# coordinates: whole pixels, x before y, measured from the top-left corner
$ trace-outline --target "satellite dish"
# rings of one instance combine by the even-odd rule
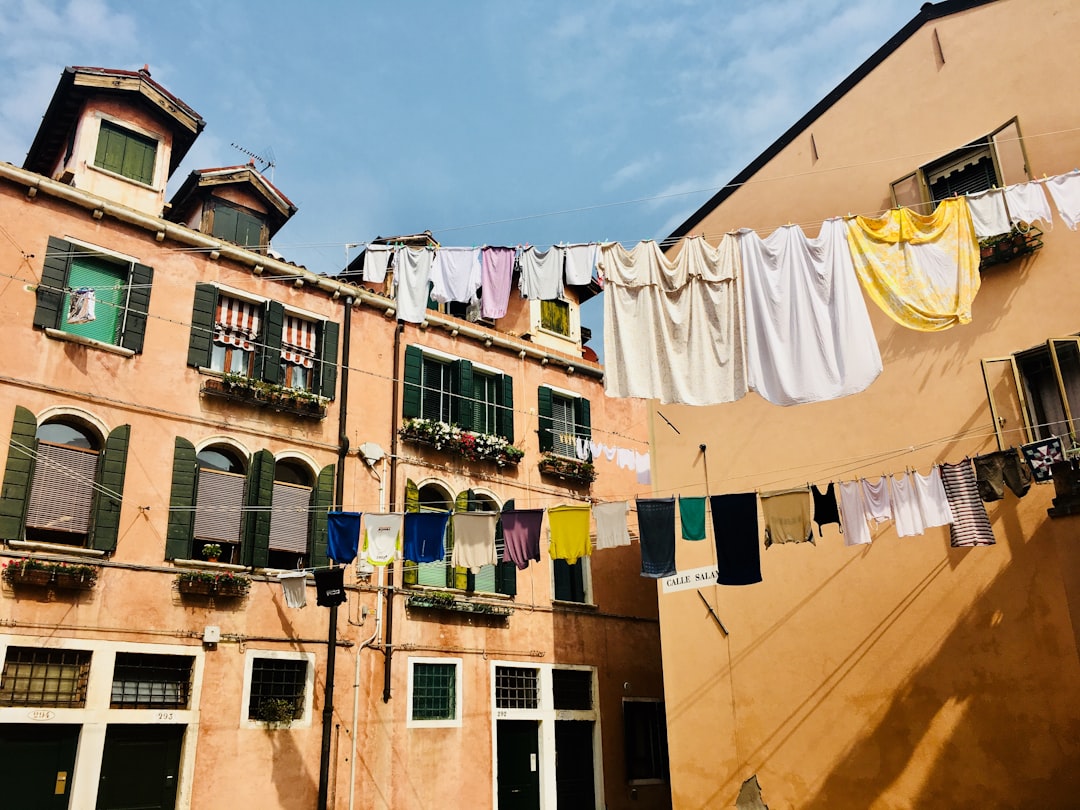
[[[385,457],[385,452],[377,443],[371,442],[365,442],[359,446],[358,451],[359,455],[370,467]]]

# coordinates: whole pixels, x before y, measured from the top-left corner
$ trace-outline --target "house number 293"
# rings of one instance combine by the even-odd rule
[[[174,719],[174,713],[172,712],[159,711],[157,714],[157,719],[160,721],[170,721]]]

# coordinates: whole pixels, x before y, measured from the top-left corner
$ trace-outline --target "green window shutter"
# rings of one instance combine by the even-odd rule
[[[402,418],[419,418],[421,414],[422,395],[421,397],[423,355],[421,349],[416,346],[410,345],[406,347],[403,372],[404,386],[402,402]]]
[[[98,479],[101,488],[95,494],[92,537],[92,548],[110,553],[115,550],[117,544],[128,448],[131,429],[130,425],[124,425],[114,429],[107,437],[99,468]]]
[[[516,596],[517,592],[517,568],[513,562],[500,562],[495,565],[495,587],[496,593],[512,596]],[[504,541],[502,520],[500,519],[497,524],[496,542]],[[503,504],[502,511],[515,509],[515,499],[509,499]]]
[[[326,466],[320,471],[317,482],[312,494],[312,514],[309,545],[309,554],[308,565],[317,567],[329,564],[327,553],[328,541],[327,512],[334,503],[334,486],[336,466],[332,464]]]
[[[576,438],[591,439],[591,408],[590,401],[580,397],[574,400],[574,413],[576,432]],[[592,462],[592,455],[590,451],[588,460]]]
[[[268,383],[277,384],[281,382],[281,348],[284,314],[284,307],[276,301],[269,301],[264,314],[263,326],[258,337],[259,344],[256,376]]]
[[[218,289],[213,284],[196,284],[188,351],[187,364],[194,367],[208,367],[210,363],[213,329],[218,299]]]
[[[232,242],[236,242],[238,217],[238,211],[231,206],[220,204],[215,202],[213,215],[212,236]]]
[[[335,399],[338,369],[339,326],[336,322],[326,321],[322,323],[320,333],[318,337],[320,362],[319,376],[316,382],[319,394],[330,399]],[[348,312],[345,317],[349,317]]]
[[[275,459],[270,451],[262,450],[255,453],[252,457],[245,488],[245,513],[243,522],[241,559],[243,564],[255,567],[265,567],[268,563],[270,525],[275,465]]]
[[[165,552],[165,559],[190,559],[192,555],[192,542],[197,491],[198,469],[195,447],[191,442],[178,436],[175,442],[171,489]]]
[[[73,248],[71,242],[53,237],[49,237],[47,251],[42,270],[42,278],[36,289],[36,305],[32,325],[39,328],[59,328],[61,321],[61,315],[70,259]]]
[[[508,375],[500,375],[501,400],[497,418],[498,434],[513,444],[514,438],[514,412],[513,389],[513,378]]]
[[[245,248],[256,251],[261,249],[262,243],[263,224],[262,220],[244,211],[239,211],[237,215],[237,225],[236,242]]]
[[[472,430],[474,425],[474,381],[473,366],[471,362],[466,360],[458,360],[453,363],[454,385],[454,394],[452,412],[452,421],[465,430]]]
[[[553,426],[552,395],[551,389],[541,385],[538,389],[538,425],[539,449],[543,452],[548,452],[552,450],[554,445]]]
[[[126,299],[127,271],[115,264],[91,257],[72,258],[69,268],[66,286],[72,290],[84,287],[95,288],[96,316],[94,320],[79,324],[70,324],[65,321],[71,301],[71,292],[65,292],[60,315],[61,321],[60,327],[64,332],[110,344],[116,344],[123,315],[123,305]]]
[[[419,512],[419,498],[418,487],[413,480],[407,478],[405,486],[405,492],[404,503],[406,512]],[[418,564],[412,561],[404,561],[402,572],[402,580],[404,585],[416,585],[418,581]]]
[[[470,575],[468,569],[461,567],[455,567],[447,566],[447,586],[462,590],[470,590]],[[456,495],[454,507],[454,512],[463,512],[472,511],[474,498],[472,490],[464,490]],[[448,542],[446,548],[446,560],[450,559],[453,546],[453,522],[451,518],[447,534]]]
[[[16,406],[0,497],[0,540],[21,540],[23,535],[23,522],[34,470],[34,458],[37,445],[36,434],[37,425],[35,414],[21,406]]]
[[[153,272],[151,267],[136,262],[131,269],[126,312],[124,317],[121,341],[121,346],[140,354],[143,349]]]
[[[148,143],[135,137],[128,136],[124,145],[124,155],[121,173],[126,177],[147,184],[152,184],[153,178],[154,148]]]

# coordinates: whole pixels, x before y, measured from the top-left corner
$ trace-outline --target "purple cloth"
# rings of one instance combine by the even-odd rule
[[[349,564],[356,557],[358,548],[362,513],[356,512],[329,512],[327,516],[328,534],[328,543],[327,556],[336,562]]]
[[[404,514],[404,534],[403,555],[404,559],[418,563],[436,562],[443,560],[445,553],[444,540],[450,512],[419,512]]]
[[[505,316],[511,291],[515,252],[514,248],[502,247],[483,247],[481,255],[481,285],[482,289],[481,306],[481,314],[483,318],[497,319]]]
[[[540,549],[541,529],[544,513],[544,509],[524,509],[502,511],[502,522],[504,543],[503,562],[513,562],[518,569],[526,569],[530,560],[540,561]]]

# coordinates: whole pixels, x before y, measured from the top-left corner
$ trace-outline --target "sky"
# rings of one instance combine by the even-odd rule
[[[276,162],[266,174],[300,210],[272,241],[275,251],[317,273],[337,274],[368,239],[430,230],[443,245],[524,244],[616,240],[626,244],[667,235],[917,13],[924,0],[767,0],[536,0],[285,2],[278,0],[174,0],[164,3],[94,0],[0,0],[0,159],[20,166],[65,65],[135,69],[148,64],[153,78],[203,116],[207,126],[172,178],[170,195],[193,169],[241,164],[249,159],[232,144]],[[596,334],[591,346],[601,351],[600,297],[587,304],[582,319]]]

